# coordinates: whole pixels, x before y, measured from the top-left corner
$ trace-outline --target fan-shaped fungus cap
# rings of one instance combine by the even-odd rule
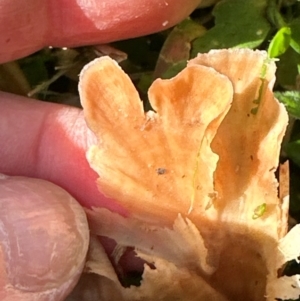
[[[96,60],[87,65],[81,73],[79,89],[87,123],[98,138],[98,145],[91,148],[87,155],[91,167],[99,174],[98,185],[101,192],[119,202],[127,209],[129,215],[125,218],[101,208],[88,210],[92,232],[113,238],[122,246],[132,246],[136,248],[139,256],[154,264],[157,270],[145,269],[142,285],[137,288],[123,289],[117,285],[124,300],[168,300],[175,296],[184,300],[272,300],[299,297],[299,276],[277,278],[277,270],[285,261],[298,257],[300,250],[300,230],[298,226],[285,237],[287,226],[287,201],[277,197],[278,184],[274,174],[278,164],[280,146],[288,120],[285,108],[273,97],[272,86],[274,82],[275,64],[269,60],[265,52],[246,50],[219,50],[200,55],[188,63],[187,67],[175,77],[169,80],[156,79],[149,91],[149,100],[154,111],[144,112],[142,103],[132,83],[116,63],[107,57]]]

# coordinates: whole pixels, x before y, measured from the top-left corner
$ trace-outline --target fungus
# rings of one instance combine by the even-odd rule
[[[87,155],[90,166],[100,175],[97,182],[100,192],[117,201],[127,210],[128,215],[124,217],[103,208],[87,209],[92,234],[111,237],[122,247],[134,247],[138,256],[156,268],[150,268],[146,263],[141,284],[137,287],[123,288],[112,273],[108,261],[100,262],[104,252],[99,248],[91,248],[90,270],[102,276],[103,281],[110,281],[122,300],[245,300],[254,301],[298,298],[300,294],[300,275],[278,277],[278,271],[287,262],[298,258],[300,254],[300,227],[296,226],[287,234],[288,196],[278,197],[278,183],[274,174],[274,167],[278,165],[280,146],[288,120],[285,108],[274,97],[272,89],[275,79],[275,65],[263,51],[239,50],[213,50],[206,54],[200,54],[188,63],[187,67],[171,80],[157,79],[149,89],[149,98],[153,111],[145,113],[139,96],[129,78],[114,61],[107,57],[100,58],[87,65],[81,72],[79,90],[87,124],[98,138],[98,145],[92,146]]]

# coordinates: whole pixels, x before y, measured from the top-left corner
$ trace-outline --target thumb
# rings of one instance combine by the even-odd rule
[[[89,232],[86,217],[82,208],[66,191],[52,183],[43,180],[23,177],[8,177],[0,174],[0,300],[9,301],[17,300],[22,301],[33,301],[64,300],[75,285],[83,269],[89,241]]]

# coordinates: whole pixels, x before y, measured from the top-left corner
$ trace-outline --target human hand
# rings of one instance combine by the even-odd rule
[[[159,31],[171,27],[189,15],[197,6],[201,2],[210,2],[206,0],[143,0],[137,1],[133,0],[121,1],[95,0],[91,1],[81,0],[46,0],[40,1],[28,0],[25,5],[23,0],[0,0],[0,63],[16,59],[25,56],[46,46],[63,47],[71,47],[84,45],[99,44],[140,36]]]
[[[51,183],[42,180],[25,178],[0,176],[0,236],[1,240],[0,265],[0,300],[63,300],[75,284],[82,270],[88,243],[88,228],[82,209],[67,193]],[[161,30],[174,24],[187,15],[197,6],[200,0],[176,0],[110,1],[106,0],[98,1],[66,1],[62,0],[42,1],[29,0],[25,2],[20,0],[0,0],[0,62],[6,62],[29,54],[47,45],[58,46],[75,46],[106,42],[133,37]],[[118,212],[125,212],[115,202],[107,199],[98,192],[95,182],[97,176],[90,168],[85,158],[86,149],[94,142],[94,138],[86,126],[81,110],[69,107],[48,103],[44,103],[5,93],[0,93],[0,172],[8,175],[38,178],[50,181],[64,188],[83,206],[102,206]],[[109,251],[109,243],[105,247]]]

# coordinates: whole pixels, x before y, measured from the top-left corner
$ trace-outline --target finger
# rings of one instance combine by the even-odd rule
[[[83,269],[89,241],[89,232],[86,217],[82,208],[68,193],[59,187],[47,181],[30,178],[18,177],[7,177],[1,174],[0,184],[0,299],[6,301],[17,300],[22,301],[37,300],[41,301],[62,300],[66,297],[75,285]]]
[[[21,0],[0,0],[0,62],[9,61],[29,54],[45,46],[75,46],[109,42],[117,40],[135,37],[159,31],[174,25],[192,12],[201,0],[124,0],[95,0],[91,1],[81,0],[58,0],[44,1],[29,0],[25,2]]]
[[[64,188],[70,193],[84,206],[101,206],[117,212],[124,212],[115,202],[106,198],[99,193],[96,184],[97,175],[90,167],[86,159],[86,151],[89,146],[96,143],[95,137],[88,129],[85,123],[82,110],[72,107],[37,101],[6,93],[0,92],[0,105],[1,109],[0,114],[0,172],[11,175],[17,175],[41,178],[52,182]]]

